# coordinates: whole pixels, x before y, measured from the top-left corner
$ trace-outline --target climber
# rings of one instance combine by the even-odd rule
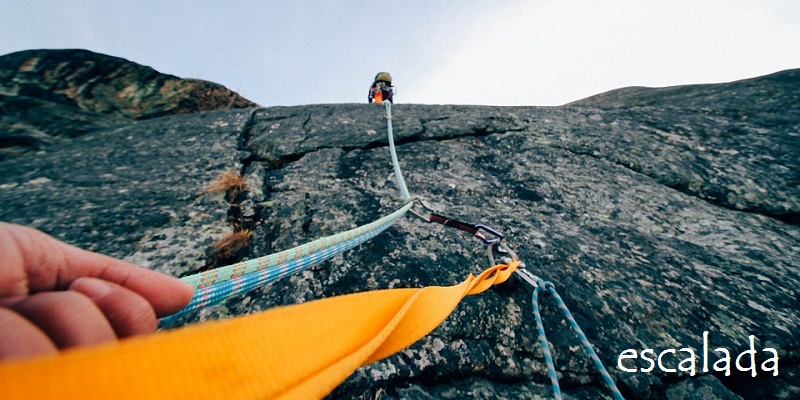
[[[392,102],[394,90],[390,74],[387,72],[379,72],[375,77],[374,81],[369,90],[368,97],[368,103],[382,103],[384,100]]]

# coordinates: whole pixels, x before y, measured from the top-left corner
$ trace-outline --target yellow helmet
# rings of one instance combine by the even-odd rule
[[[377,82],[385,82],[391,84],[392,81],[391,76],[388,72],[379,72],[375,77],[374,81]]]

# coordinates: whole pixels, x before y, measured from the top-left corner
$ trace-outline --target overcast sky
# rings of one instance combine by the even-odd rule
[[[662,1],[626,0],[362,1],[224,1],[2,0],[0,19],[0,54],[34,48],[82,48],[123,58],[152,67],[161,72],[188,78],[198,78],[220,83],[265,106],[328,103],[365,102],[368,87],[377,71],[389,70],[398,89],[395,102],[422,103],[517,105],[558,105],[612,89],[628,86],[661,86],[732,81],[800,67],[800,0],[678,0]]]

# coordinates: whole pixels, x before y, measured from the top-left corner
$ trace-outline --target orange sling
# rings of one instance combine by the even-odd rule
[[[99,346],[70,350],[51,356],[0,363],[0,399],[73,399],[96,398],[132,399],[313,399],[325,396],[359,367],[386,357],[410,345],[434,329],[451,313],[464,296],[479,293],[493,285],[504,282],[519,265],[518,260],[487,269],[477,277],[471,276],[456,286],[372,291],[329,298],[221,321],[209,322]]]

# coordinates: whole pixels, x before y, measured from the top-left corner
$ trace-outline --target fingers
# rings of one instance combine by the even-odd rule
[[[117,337],[122,338],[135,335],[155,332],[157,328],[156,314],[148,301],[134,292],[124,287],[95,278],[79,278],[70,285],[70,289],[81,293],[93,301],[106,317]]]
[[[16,299],[6,299],[4,306],[0,308],[0,358],[19,357],[44,354],[79,345],[92,345],[140,334],[153,333],[157,328],[156,314],[148,301],[136,293],[124,287],[95,278],[81,278],[73,281],[69,291],[41,293]]]
[[[20,296],[43,291],[67,289],[77,279],[83,277],[95,277],[116,283],[138,293],[150,303],[158,316],[168,315],[182,309],[190,301],[193,294],[193,288],[178,279],[103,255],[87,251],[68,245],[34,229],[0,222],[0,254],[3,254],[3,268],[0,268],[0,297],[11,296]]]
[[[42,293],[27,297],[12,305],[12,309],[35,325],[48,336],[53,343],[60,349],[81,345],[95,344],[116,339],[113,329],[99,308],[87,297],[79,293],[71,291],[57,292]]]
[[[84,253],[82,260],[88,260],[87,254],[93,256],[91,260],[97,263],[93,266],[85,265],[71,269],[69,274],[65,274],[65,280],[72,281],[82,276],[87,277],[94,277],[118,284],[138,294],[148,301],[159,317],[171,314],[181,309],[187,305],[193,296],[194,290],[192,286],[176,278],[130,264],[105,256],[74,248],[76,252]],[[97,268],[102,263],[102,270]]]
[[[36,355],[80,345],[90,345],[155,331],[157,326],[157,316],[169,315],[183,308],[192,298],[194,289],[183,281],[106,256],[79,249],[61,242],[35,229],[0,222],[0,358]]]
[[[19,240],[13,233],[15,228],[22,228],[15,225],[0,222],[0,252],[3,256],[2,266],[0,268],[0,297],[11,296],[20,296],[28,294],[27,275],[24,267],[25,261]]]
[[[34,324],[12,310],[7,308],[0,308],[0,337],[4,338],[0,342],[0,359],[15,358],[54,353],[58,350],[48,336]]]

